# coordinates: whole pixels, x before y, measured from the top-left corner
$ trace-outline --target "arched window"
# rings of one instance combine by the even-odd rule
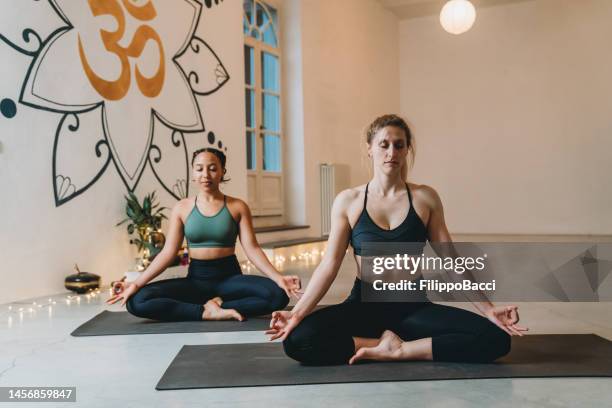
[[[279,38],[278,10],[265,2],[257,0],[243,0],[243,19],[245,70],[246,132],[248,189],[249,203],[255,216],[283,215],[282,168],[282,143],[280,62],[281,52]]]

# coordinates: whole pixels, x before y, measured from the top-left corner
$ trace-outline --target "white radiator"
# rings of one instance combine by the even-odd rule
[[[331,228],[331,211],[333,202],[337,194],[344,189],[348,187],[348,166],[339,164],[320,164],[320,181],[321,213],[321,235],[329,235]]]

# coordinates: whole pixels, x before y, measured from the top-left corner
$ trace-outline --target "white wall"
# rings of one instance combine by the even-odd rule
[[[284,160],[283,167],[285,206],[285,218],[288,224],[306,225],[306,204],[304,179],[305,161],[304,148],[305,144],[304,135],[304,113],[303,58],[302,28],[303,20],[302,10],[303,4],[301,0],[286,0],[277,4],[280,14],[282,58],[281,62],[282,98],[282,123],[285,137],[283,148]]]
[[[416,166],[411,176],[416,182],[432,185],[442,196],[450,231],[457,233],[564,234],[612,234],[612,187],[609,176],[612,172],[612,93],[610,39],[612,35],[612,2],[605,0],[534,0],[480,9],[473,29],[462,36],[452,36],[442,31],[436,15],[404,20],[400,24],[400,86],[401,112],[412,123],[417,142]]]
[[[130,266],[136,254],[135,247],[129,245],[125,228],[114,227],[124,216],[124,198],[126,188],[112,163],[96,183],[82,194],[58,207],[55,206],[52,180],[52,156],[55,131],[62,114],[29,107],[17,103],[17,114],[12,119],[0,114],[0,279],[0,303],[63,291],[63,278],[72,272],[72,266],[76,261],[82,269],[101,275],[105,284],[121,276]],[[246,197],[243,40],[241,21],[242,5],[237,1],[226,1],[210,9],[203,6],[197,35],[205,40],[217,54],[230,75],[229,81],[214,94],[197,97],[207,131],[214,131],[228,148],[228,175],[233,179],[225,189],[229,194]],[[32,28],[40,32],[43,39],[62,23],[45,2],[21,2],[4,9],[0,20],[0,33],[26,47],[20,38],[23,28]],[[19,94],[32,58],[16,51],[0,40],[0,99],[8,98],[19,103]],[[58,57],[56,80],[47,82],[48,87],[65,91],[61,96],[70,102],[79,100],[92,92],[88,87],[73,87],[82,72],[77,64],[76,75],[67,75],[78,60],[78,52]],[[65,144],[62,153],[73,174],[90,171],[89,167],[96,159],[92,149],[84,150],[82,143],[89,136],[101,135],[101,127],[91,130],[83,118],[80,128],[91,132],[79,134],[79,140]],[[164,191],[147,165],[135,191],[141,199],[147,193],[156,189],[163,205],[170,207],[177,201]],[[168,20],[169,13],[160,13],[166,20],[152,23],[165,41],[164,33],[178,30],[186,24],[182,19]],[[162,177],[174,177],[173,170],[186,168],[181,155],[166,154]],[[114,137],[136,150],[141,140],[141,132],[115,132]],[[185,134],[190,158],[192,149],[209,145],[203,132]],[[87,2],[59,2],[73,8],[74,19],[88,17]],[[179,97],[164,100],[170,111],[179,116],[187,107]],[[111,56],[106,67],[98,64],[95,68],[111,79],[119,71]],[[128,117],[124,129],[143,129],[138,116]],[[97,32],[89,27],[83,30],[83,38],[98,39]],[[145,75],[151,75],[156,68],[146,60],[141,65]],[[126,104],[124,112],[139,112],[140,103]],[[112,30],[112,18],[104,16],[101,24]],[[196,64],[199,73],[210,68],[197,59]],[[126,45],[134,30],[134,25],[126,29]],[[145,56],[156,59],[149,43]],[[99,54],[91,53],[93,59],[104,58],[102,46]],[[76,43],[66,47],[64,51],[77,51]],[[168,59],[167,70],[174,69]]]
[[[301,11],[301,102],[303,103],[303,116],[297,118],[303,122],[303,202],[306,222],[312,227],[311,235],[320,234],[320,185],[319,185],[319,163],[337,163],[350,166],[351,186],[367,181],[368,170],[365,164],[364,129],[376,116],[400,110],[397,86],[400,73],[398,72],[398,19],[374,0],[308,0],[295,3],[285,8]],[[299,144],[288,154],[288,160],[299,160]],[[300,100],[299,92],[294,89],[292,98]],[[291,182],[297,183],[300,175],[294,177]],[[292,133],[288,137],[300,136],[299,133]],[[291,132],[296,132],[295,126],[289,128]],[[299,62],[296,56],[292,62]]]

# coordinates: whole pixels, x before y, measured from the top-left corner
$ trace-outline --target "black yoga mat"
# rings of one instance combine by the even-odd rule
[[[127,312],[117,312],[103,311],[85,323],[80,326],[71,333],[72,336],[93,336],[116,335],[151,334],[178,333],[217,332],[258,331],[266,330],[269,326],[271,316],[253,317],[242,322],[234,321],[196,321],[174,322],[162,322],[139,318],[134,316]]]
[[[156,390],[286,385],[396,381],[503,378],[556,377],[612,377],[612,342],[593,334],[555,334],[551,335],[532,335],[521,337],[513,337],[511,353],[491,364],[475,364],[432,362],[365,362],[350,366],[346,365],[318,367],[303,366],[285,356],[281,344],[274,343],[208,345],[188,345],[183,347],[174,359],[156,386]]]

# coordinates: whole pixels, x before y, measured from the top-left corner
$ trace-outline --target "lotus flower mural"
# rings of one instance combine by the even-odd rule
[[[111,162],[129,192],[136,188],[145,168],[149,167],[162,187],[178,200],[189,195],[189,165],[184,135],[206,131],[198,98],[215,93],[231,78],[217,55],[207,43],[196,35],[203,8],[219,7],[221,1],[172,0],[51,0],[47,2],[34,0],[10,0],[4,2],[0,20],[0,40],[31,60],[21,87],[19,103],[60,115],[54,134],[52,169],[55,204],[60,206],[86,191],[106,172]],[[163,167],[164,160],[185,165]],[[28,26],[28,17],[37,22],[37,27]],[[210,131],[207,139],[216,139]],[[4,105],[12,109],[8,99]]]

